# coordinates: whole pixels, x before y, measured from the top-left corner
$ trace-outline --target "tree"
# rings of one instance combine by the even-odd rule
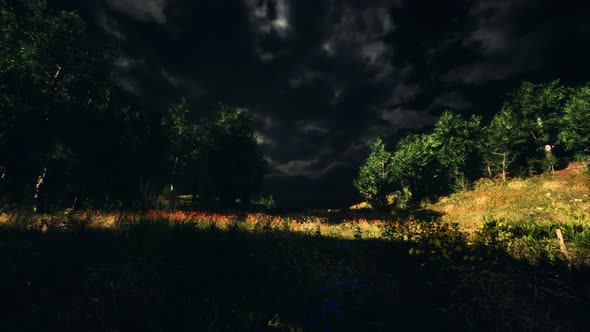
[[[358,178],[354,181],[354,185],[364,200],[370,204],[374,208],[382,210],[387,208],[388,204],[387,199],[387,195],[393,191],[392,164],[392,154],[386,150],[381,138],[377,138],[371,145],[370,150],[370,154],[366,161],[360,168]]]
[[[485,138],[483,150],[483,159],[491,176],[497,174],[501,174],[502,181],[506,181],[513,168],[515,161],[519,160],[526,150],[527,133],[518,118],[509,107],[504,107],[500,112],[495,115],[489,125],[484,129],[485,133]]]
[[[437,157],[435,146],[438,144],[432,134],[410,134],[399,141],[393,154],[392,169],[392,174],[395,188],[400,196],[411,196],[411,203],[418,203],[424,199],[436,198],[439,195],[444,192],[448,185],[448,181],[445,175],[445,172]]]
[[[579,87],[569,89],[569,95],[566,103],[563,109],[563,115],[561,121],[560,131],[558,137],[558,142],[564,146],[566,150],[570,155],[579,159],[586,159],[590,154],[590,83]]]
[[[554,166],[561,154],[562,150],[560,146],[558,137],[561,129],[561,119],[564,106],[567,99],[567,90],[557,79],[551,82],[536,84],[524,81],[519,88],[511,93],[509,99],[503,107],[511,109],[519,124],[519,128],[527,133],[525,144],[526,148],[521,151],[521,159],[514,162],[514,166],[521,173],[535,173],[539,171],[553,170]]]
[[[254,123],[248,115],[248,111],[244,108],[223,106],[219,108],[215,121],[207,126],[206,131],[202,139],[200,152],[193,168],[196,174],[194,189],[194,195],[198,196],[202,205],[215,205],[223,207],[233,206],[239,201],[244,207],[249,204],[254,194],[260,189],[264,175],[267,169],[267,163],[256,140]]]
[[[176,192],[176,182],[178,178],[182,178],[187,176],[186,172],[189,164],[197,157],[199,146],[198,135],[199,131],[198,127],[189,120],[190,108],[186,99],[182,98],[179,102],[170,106],[167,115],[167,122],[165,128],[168,144],[168,155],[170,175],[168,191],[169,191],[171,209],[175,207]]]
[[[437,122],[431,135],[432,146],[439,163],[443,169],[441,170],[447,178],[448,186],[447,190],[453,191],[465,189],[469,186],[469,182],[474,180],[481,176],[481,171],[482,167],[480,146],[481,142],[481,128],[480,126],[481,118],[477,116],[473,116],[469,119],[465,119],[460,115],[449,112],[444,112]]]
[[[47,197],[72,195],[80,187],[72,185],[81,173],[64,166],[74,163],[87,165],[91,163],[80,163],[82,151],[88,149],[90,115],[102,105],[111,84],[109,74],[112,55],[104,44],[88,38],[84,23],[76,13],[64,11],[53,13],[48,12],[44,1],[34,0],[7,3],[0,0],[0,91],[0,146],[1,164],[5,167],[7,187],[16,202],[31,206],[34,191],[36,198],[40,197],[39,192],[45,192],[42,196]],[[55,162],[58,154],[60,162]]]
[[[188,102],[184,98],[166,109],[151,112],[139,109],[136,102],[113,81],[113,64],[119,55],[112,41],[88,34],[83,20],[74,12],[49,10],[43,0],[0,1],[0,131],[0,197],[4,203],[15,203],[25,208],[76,207],[76,202],[86,201],[88,207],[109,207],[115,200],[128,207],[151,207],[167,185],[170,190],[172,207],[178,188],[190,183],[197,199],[214,201],[226,206],[238,199],[246,203],[261,184],[266,164],[255,138],[254,127],[245,109],[222,107],[217,120],[208,122],[204,119],[197,125],[191,116]]]

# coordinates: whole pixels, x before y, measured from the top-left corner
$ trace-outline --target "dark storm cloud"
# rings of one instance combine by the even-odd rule
[[[107,4],[114,10],[128,15],[138,20],[148,22],[153,21],[161,24],[166,23],[165,9],[169,1],[167,0],[106,0]]]
[[[567,3],[561,3],[532,0],[482,0],[474,2],[467,16],[473,29],[462,39],[462,46],[481,55],[479,60],[453,68],[444,77],[445,82],[471,84],[481,84],[491,81],[498,81],[548,65],[549,60],[548,53],[554,52],[555,47],[561,43],[579,19],[575,17],[575,12],[570,12],[563,16],[559,16],[561,9],[557,8],[553,12],[553,7],[567,7]]]
[[[432,106],[438,105],[450,110],[464,110],[469,108],[473,104],[469,100],[465,99],[463,95],[456,91],[452,91],[443,94],[436,98],[435,99]]]
[[[241,56],[236,59],[225,56],[203,59],[198,53],[184,69],[173,63],[161,63],[161,71],[168,82],[175,87],[194,92],[192,84],[213,92],[203,98],[217,99],[249,107],[258,125],[259,141],[265,149],[272,168],[271,176],[320,176],[340,165],[352,165],[346,152],[352,146],[358,145],[358,136],[367,132],[376,135],[371,126],[372,119],[380,119],[384,108],[411,98],[415,94],[416,86],[405,81],[409,67],[395,68],[390,62],[394,47],[383,42],[383,37],[395,29],[388,12],[393,2],[374,2],[369,7],[360,7],[355,3],[326,2],[319,6],[288,1],[245,1],[243,6],[233,10],[243,10],[242,14],[225,12],[228,18],[219,15],[219,24],[228,24],[220,29],[247,31],[242,37],[248,41],[232,50]],[[215,78],[223,82],[223,87],[215,87],[216,82],[201,68],[192,65],[204,61],[212,61],[207,65],[216,67]],[[217,38],[202,47],[214,54],[229,47]],[[175,69],[184,71],[183,80],[171,74]],[[167,24],[183,26],[173,17],[168,17]],[[235,21],[227,22],[237,16],[242,16],[241,26],[235,26]],[[191,81],[190,77],[199,78],[203,85]],[[316,6],[319,12],[308,12]]]
[[[587,63],[588,53],[578,47],[587,42],[588,22],[582,8],[546,0],[456,0],[450,1],[322,0],[94,0],[91,11],[98,26],[120,43],[123,55],[117,64],[120,84],[142,99],[146,108],[162,108],[184,95],[192,102],[194,112],[206,114],[219,102],[246,107],[250,110],[257,126],[258,139],[271,165],[270,189],[296,200],[316,198],[334,202],[353,199],[351,183],[359,164],[366,156],[369,144],[379,135],[392,143],[405,132],[424,129],[435,123],[438,114],[446,109],[468,112],[489,113],[495,111],[507,92],[523,79],[546,80],[562,77],[573,80],[583,73],[590,74]]]
[[[126,41],[126,36],[122,31],[118,23],[112,18],[102,12],[96,16],[98,16],[97,21],[98,25],[106,32],[110,35],[114,37],[119,41],[123,42]]]

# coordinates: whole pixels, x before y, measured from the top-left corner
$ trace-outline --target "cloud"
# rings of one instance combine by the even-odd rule
[[[264,0],[260,1],[256,0],[247,0],[246,3],[251,11],[251,21],[255,29],[262,34],[277,34],[278,36],[285,37],[290,28],[290,20],[289,15],[290,5],[288,1],[284,0]]]
[[[443,94],[435,98],[433,102],[432,106],[437,105],[442,106],[446,108],[458,110],[463,110],[468,108],[472,106],[472,103],[464,97],[459,92],[455,91],[451,91]]]
[[[282,163],[270,162],[272,169],[271,173],[267,175],[268,178],[293,177],[300,176],[312,179],[319,179],[335,169],[342,167],[353,167],[352,163],[338,160],[330,162],[326,165],[319,166],[320,158],[313,158],[308,160],[292,160]]]
[[[400,81],[392,87],[391,95],[388,99],[386,104],[389,106],[393,106],[409,102],[415,99],[415,98],[421,91],[419,84],[410,82],[402,70],[398,76],[400,79]]]
[[[337,18],[327,23],[324,41],[321,42],[320,51],[330,57],[336,56],[345,53],[351,55],[366,66],[377,70],[378,77],[385,77],[391,73],[392,69],[390,62],[393,51],[391,45],[387,45],[382,39],[396,28],[388,13],[388,3],[377,4],[377,5],[360,8],[346,5],[331,7],[328,16]]]
[[[464,37],[461,42],[463,47],[480,55],[480,59],[455,67],[442,76],[443,81],[448,83],[481,84],[492,81],[498,81],[507,79],[516,75],[540,68],[548,62],[547,50],[554,46],[563,37],[559,32],[567,23],[561,19],[553,17],[549,19],[535,19],[530,12],[540,3],[536,1],[524,0],[480,0],[475,2],[468,14],[468,18],[474,27],[471,32]]]
[[[273,148],[276,146],[276,142],[273,139],[266,135],[258,131],[257,130],[255,134],[257,143],[261,145],[263,148],[267,148],[268,147]]]
[[[127,38],[117,21],[113,18],[107,15],[102,11],[98,16],[98,25],[105,31],[110,35],[114,37],[118,40],[123,42],[127,40]]]
[[[253,33],[253,35],[256,45],[254,46],[255,52],[261,62],[266,63],[273,61],[277,56],[277,44],[286,39],[292,30],[290,16],[290,10],[291,6],[290,1],[284,0],[246,0],[245,3],[248,10],[247,14],[250,24],[250,29]]]
[[[274,115],[257,112],[250,112],[250,114],[255,122],[257,126],[263,130],[268,131],[272,129],[277,123],[277,119],[272,116]]]
[[[155,22],[161,24],[165,24],[167,20],[165,12],[166,7],[168,4],[168,0],[107,0],[107,3],[111,9],[123,13],[132,17],[137,20],[147,22]]]
[[[122,55],[117,59],[115,61],[115,66],[119,69],[126,72],[140,68],[146,65],[146,63],[145,59],[136,58],[132,58],[128,56],[124,55]]]
[[[417,129],[431,124],[435,122],[436,117],[427,113],[423,111],[419,111],[410,109],[405,109],[401,107],[396,107],[392,109],[384,109],[380,111],[381,119],[385,121],[390,128],[400,129],[404,129],[408,128],[413,129]]]
[[[310,176],[315,172],[309,169],[318,162],[319,158],[313,158],[308,160],[302,159],[295,160],[291,160],[284,162],[277,162],[270,158],[268,158],[269,163],[272,168],[271,172],[268,176]]]
[[[122,72],[121,84],[128,90],[144,98],[149,107],[166,103],[161,97],[156,103],[148,102],[156,95],[186,95],[199,111],[221,103],[249,108],[257,129],[257,138],[265,154],[271,159],[271,173],[316,177],[340,167],[352,167],[367,147],[368,142],[378,135],[387,135],[398,130],[395,126],[419,127],[425,117],[414,116],[412,112],[397,114],[400,118],[393,122],[383,118],[380,110],[394,108],[414,100],[421,90],[420,84],[412,81],[413,67],[409,62],[396,67],[392,62],[397,47],[384,39],[398,28],[389,13],[391,7],[399,6],[400,2],[371,0],[361,5],[355,1],[304,2],[289,0],[244,0],[239,4],[235,2],[203,2],[152,0],[145,2],[135,0],[107,1],[113,11],[126,14],[143,23],[167,23],[162,36],[153,39],[141,37],[150,34],[159,27],[143,25],[148,33],[138,32],[132,22],[122,20],[116,25],[116,16],[103,19],[102,28],[109,33],[121,32],[123,45],[132,45],[127,56],[117,62]],[[359,137],[368,138],[359,143]]]
[[[327,128],[314,123],[304,123],[306,124],[301,124],[299,125],[299,129],[302,133],[307,134],[325,134],[330,132],[331,131]]]
[[[206,93],[206,89],[200,85],[196,83],[194,79],[182,77],[183,76],[171,74],[167,69],[162,68],[160,72],[167,82],[175,88],[182,88],[190,93],[192,97],[197,98],[205,93]]]
[[[143,90],[141,84],[141,82],[135,78],[131,76],[121,76],[117,82],[124,90],[136,96],[140,96],[143,94]]]

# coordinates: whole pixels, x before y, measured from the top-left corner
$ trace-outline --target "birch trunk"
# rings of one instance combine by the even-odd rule
[[[506,180],[506,171],[507,167],[506,162],[506,152],[502,153],[502,178],[505,183]]]
[[[36,213],[38,209],[38,200],[40,188],[44,181],[46,176],[47,168],[43,168],[38,178],[37,179],[35,187],[35,193],[33,199],[33,212]]]
[[[172,173],[171,181],[170,186],[170,201],[169,203],[172,210],[175,208],[175,204],[176,198],[174,185],[175,179],[175,175],[177,167],[178,161],[178,157],[175,157]]]

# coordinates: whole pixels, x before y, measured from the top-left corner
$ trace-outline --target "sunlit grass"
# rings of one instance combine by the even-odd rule
[[[590,185],[588,176],[584,174],[576,174],[562,177],[554,176],[540,176],[523,179],[512,179],[506,183],[498,182],[481,182],[474,190],[460,192],[444,198],[428,207],[443,214],[442,221],[458,223],[464,231],[472,233],[480,226],[485,218],[495,218],[513,222],[534,223],[578,223],[590,225]]]
[[[527,227],[501,220],[487,219],[472,234],[462,231],[460,225],[436,221],[420,211],[392,216],[345,212],[300,214],[224,213],[152,210],[145,213],[85,211],[43,215],[24,214],[4,215],[0,235],[0,254],[8,258],[8,268],[2,276],[7,293],[23,299],[16,302],[14,317],[33,312],[28,303],[43,306],[53,302],[57,315],[29,322],[26,326],[48,321],[63,327],[65,316],[79,328],[99,325],[104,328],[127,326],[149,328],[150,324],[171,324],[169,328],[193,326],[198,330],[317,331],[326,330],[440,330],[441,326],[480,330],[569,329],[583,324],[585,295],[577,291],[587,286],[586,263],[577,254],[587,253],[589,228],[583,225],[561,226],[573,256],[567,257],[560,253],[549,224]],[[28,291],[19,288],[23,284],[38,292],[23,298]],[[68,300],[62,304],[57,299],[65,296]],[[60,292],[63,287],[75,292]]]
[[[126,223],[133,223],[141,220],[148,222],[158,220],[173,224],[182,223],[192,225],[199,229],[215,228],[221,230],[233,230],[237,229],[249,232],[270,231],[275,230],[291,232],[299,234],[331,237],[343,239],[368,238],[381,238],[384,225],[388,221],[376,218],[369,218],[365,216],[343,215],[325,216],[319,215],[297,214],[277,215],[258,213],[241,214],[182,211],[150,210],[146,213],[128,212],[103,212],[95,210],[91,211],[72,212],[57,214],[0,214],[0,223],[9,224],[19,223],[19,219],[26,219],[29,226],[33,228],[45,229],[49,227],[65,227],[71,221],[82,223],[89,228],[118,228],[122,219]]]
[[[36,312],[34,306],[54,308],[56,315],[47,314],[20,327],[25,330],[40,326],[38,322],[49,322],[56,327],[71,326],[108,328],[163,326],[204,330],[332,331],[347,330],[438,330],[451,327],[461,330],[576,330],[589,324],[585,307],[590,299],[590,229],[586,179],[578,175],[574,177],[539,177],[502,183],[482,183],[474,190],[455,194],[423,209],[385,214],[366,211],[315,211],[307,213],[262,213],[152,210],[143,212],[70,211],[50,214],[16,213],[0,215],[0,253],[7,263],[0,286],[17,301],[7,324],[23,324],[21,318]],[[556,228],[563,233],[568,252],[562,251],[556,236]]]

